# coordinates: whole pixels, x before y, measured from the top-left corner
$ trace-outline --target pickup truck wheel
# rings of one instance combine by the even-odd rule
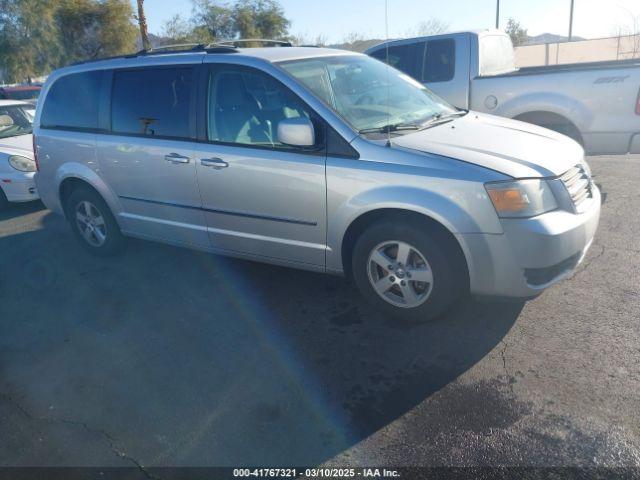
[[[574,126],[566,124],[562,124],[560,125],[551,125],[546,127],[570,138],[575,141],[579,144],[584,148],[584,142],[580,133]]]
[[[584,142],[581,133],[575,125],[566,118],[556,114],[548,112],[531,112],[515,116],[514,120],[522,121],[546,128],[569,137],[584,147]]]
[[[352,270],[355,282],[364,297],[377,308],[402,320],[421,321],[432,319],[444,313],[461,293],[463,283],[456,268],[456,263],[452,249],[435,234],[422,226],[412,226],[397,222],[384,222],[375,224],[364,232],[358,239],[355,245],[352,257]]]
[[[124,246],[125,240],[113,215],[104,200],[94,191],[84,188],[78,188],[72,192],[67,203],[67,217],[76,238],[85,249],[96,256],[109,256],[118,253]]]

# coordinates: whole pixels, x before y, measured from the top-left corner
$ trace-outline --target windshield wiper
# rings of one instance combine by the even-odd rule
[[[466,115],[469,112],[465,110],[459,110],[449,114],[444,115],[441,113],[436,114],[420,124],[420,129],[424,129],[428,128],[452,121],[453,119],[457,117]]]
[[[445,115],[438,113],[430,117],[425,121],[417,123],[411,122],[385,125],[380,127],[375,127],[363,129],[359,131],[360,134],[379,133],[389,133],[399,131],[416,130],[420,130],[453,120],[456,117],[465,115],[469,112],[466,110],[458,110],[458,111]]]
[[[421,125],[413,123],[401,123],[397,124],[392,124],[386,125],[379,127],[368,128],[360,130],[359,131],[360,134],[378,133],[389,133],[398,131],[413,130],[419,130],[421,127]]]

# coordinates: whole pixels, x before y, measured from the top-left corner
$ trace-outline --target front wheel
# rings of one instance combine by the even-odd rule
[[[125,240],[114,217],[106,203],[99,194],[89,189],[80,188],[73,191],[67,203],[67,216],[74,234],[82,246],[91,253],[98,256],[108,256],[117,253],[123,248]]]
[[[443,314],[464,291],[465,284],[460,261],[449,239],[425,226],[390,221],[376,224],[365,231],[358,239],[354,248],[352,259],[352,270],[355,282],[367,300],[382,311],[405,320],[416,321],[425,321]]]

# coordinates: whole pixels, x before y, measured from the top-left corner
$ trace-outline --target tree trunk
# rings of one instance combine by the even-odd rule
[[[144,50],[151,50],[152,46],[148,34],[146,18],[144,12],[144,0],[137,0],[138,14],[138,20],[141,34],[142,46]]]

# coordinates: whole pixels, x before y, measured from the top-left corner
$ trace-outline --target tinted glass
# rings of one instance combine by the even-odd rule
[[[446,40],[434,40],[427,43],[422,81],[426,83],[449,81],[454,77],[455,71],[455,41],[448,39]]]
[[[372,53],[371,56],[382,61],[407,74],[414,76],[416,71],[416,61],[419,44],[414,43],[410,44],[395,46],[390,46],[388,49],[388,62],[387,59],[387,49],[383,48]]]
[[[217,69],[210,75],[208,89],[208,140],[230,143],[253,145],[275,148],[288,148],[277,140],[278,123],[286,119],[311,118],[308,110],[296,95],[272,77],[256,70],[228,66]]]
[[[91,71],[64,76],[55,81],[46,97],[40,122],[43,127],[57,127],[79,129],[95,129],[98,125],[98,107],[101,71]]]
[[[145,69],[114,72],[112,100],[112,130],[117,133],[186,138],[190,138],[190,109],[193,73],[191,68],[152,68]]]

